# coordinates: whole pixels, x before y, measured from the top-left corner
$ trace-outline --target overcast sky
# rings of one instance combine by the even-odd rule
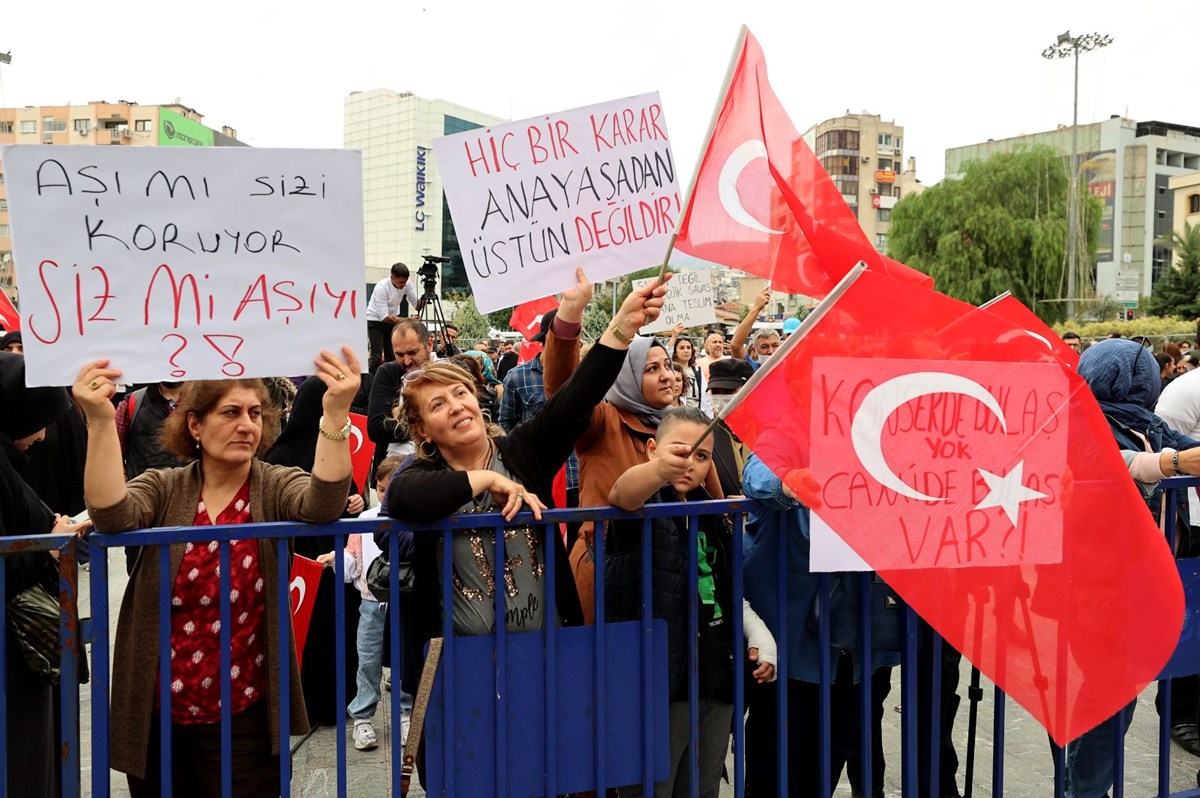
[[[928,185],[942,179],[945,148],[1054,128],[1071,120],[1072,62],[1044,60],[1039,54],[1060,33],[1098,31],[1113,35],[1113,45],[1082,57],[1078,116],[1082,124],[1117,114],[1200,126],[1200,111],[1194,99],[1196,8],[1184,0],[945,2],[926,0],[793,2],[758,0],[730,2],[509,0],[288,3],[260,0],[237,3],[180,4],[158,1],[38,3],[13,1],[0,14],[0,52],[12,51],[12,65],[0,65],[0,106],[43,105],[124,99],[150,105],[178,100],[202,112],[209,127],[233,126],[243,140],[258,147],[341,147],[343,100],[351,91],[382,87],[450,101],[513,120],[654,90],[660,91],[683,186],[690,178],[740,24],[747,24],[763,46],[773,86],[801,132],[814,123],[845,113],[868,111],[905,126],[905,155],[918,158],[918,177]]]

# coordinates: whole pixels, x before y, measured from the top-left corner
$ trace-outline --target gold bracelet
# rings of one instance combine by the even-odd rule
[[[624,333],[619,327],[615,321],[610,324],[609,331],[616,337],[618,341],[627,346],[631,344],[633,338]]]
[[[318,430],[320,435],[330,440],[339,441],[345,440],[348,436],[352,427],[352,422],[348,419],[343,427],[338,432],[331,432],[325,429],[324,424],[324,415],[319,420]]]

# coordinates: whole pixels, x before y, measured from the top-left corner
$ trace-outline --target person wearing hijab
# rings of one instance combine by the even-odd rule
[[[22,333],[18,330],[6,333],[0,337],[0,351],[18,354],[23,354],[23,350]]]
[[[322,573],[302,657],[301,681],[310,725],[335,726],[346,712],[336,701],[336,616],[335,591],[342,590],[345,596],[345,619],[344,630],[345,661],[344,680],[347,695],[353,695],[357,687],[357,626],[361,596],[352,584],[347,586],[329,566]],[[323,400],[327,387],[321,380],[309,378],[297,390],[288,420],[274,444],[263,457],[264,462],[276,465],[296,467],[311,473],[314,464]],[[297,537],[294,542],[294,553],[328,566],[333,563],[334,540],[331,535]],[[363,505],[357,487],[352,483],[347,511],[361,512]]]
[[[1168,476],[1200,473],[1200,442],[1175,431],[1153,411],[1163,387],[1159,365],[1150,349],[1133,340],[1120,338],[1100,340],[1082,354],[1077,369],[1092,391],[1107,419],[1115,441],[1125,457],[1127,466],[1156,521],[1164,510],[1163,493],[1158,481]],[[1076,798],[1099,798],[1113,786],[1113,751],[1116,740],[1127,733],[1136,705],[1136,699],[1125,708],[1123,724],[1119,713],[1067,745],[1065,758],[1067,795]]]
[[[26,452],[40,443],[45,435],[45,429],[73,410],[69,395],[64,388],[26,388],[24,357],[0,350],[0,536],[76,531],[85,525],[66,525],[65,519],[52,512],[17,472],[26,466]],[[7,761],[11,764],[5,775],[8,796],[59,796],[59,752],[55,735],[54,691],[49,681],[29,669],[10,626],[0,631],[6,636],[4,709],[7,732]],[[4,602],[40,582],[57,595],[58,576],[53,557],[45,552],[15,552],[0,558],[5,572]]]
[[[610,491],[617,478],[627,470],[650,460],[647,446],[664,414],[675,402],[675,383],[671,355],[663,341],[655,337],[627,336],[628,354],[616,380],[601,403],[593,409],[587,429],[576,443],[580,469],[580,507],[607,506]],[[564,386],[579,364],[580,333],[584,309],[592,297],[593,287],[577,269],[577,286],[565,292],[547,336],[543,354],[544,382],[547,397],[551,397]],[[594,620],[594,565],[592,557],[593,524],[585,522],[569,556],[586,618],[589,624]],[[725,498],[715,471],[710,471],[704,487],[715,499]]]

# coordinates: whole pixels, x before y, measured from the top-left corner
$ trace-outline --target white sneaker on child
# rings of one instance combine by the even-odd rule
[[[402,745],[406,745],[408,740],[411,721],[411,711],[407,710],[403,710],[401,716],[401,739]]]
[[[377,746],[377,736],[372,721],[368,719],[355,720],[353,736],[355,748],[361,751],[374,750]]]

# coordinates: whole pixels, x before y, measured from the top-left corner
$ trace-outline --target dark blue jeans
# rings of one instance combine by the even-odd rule
[[[1065,754],[1066,766],[1066,798],[1102,798],[1113,786],[1114,749],[1119,735],[1122,742],[1130,726],[1136,705],[1136,699],[1125,707],[1124,713],[1118,713],[1067,745]]]

